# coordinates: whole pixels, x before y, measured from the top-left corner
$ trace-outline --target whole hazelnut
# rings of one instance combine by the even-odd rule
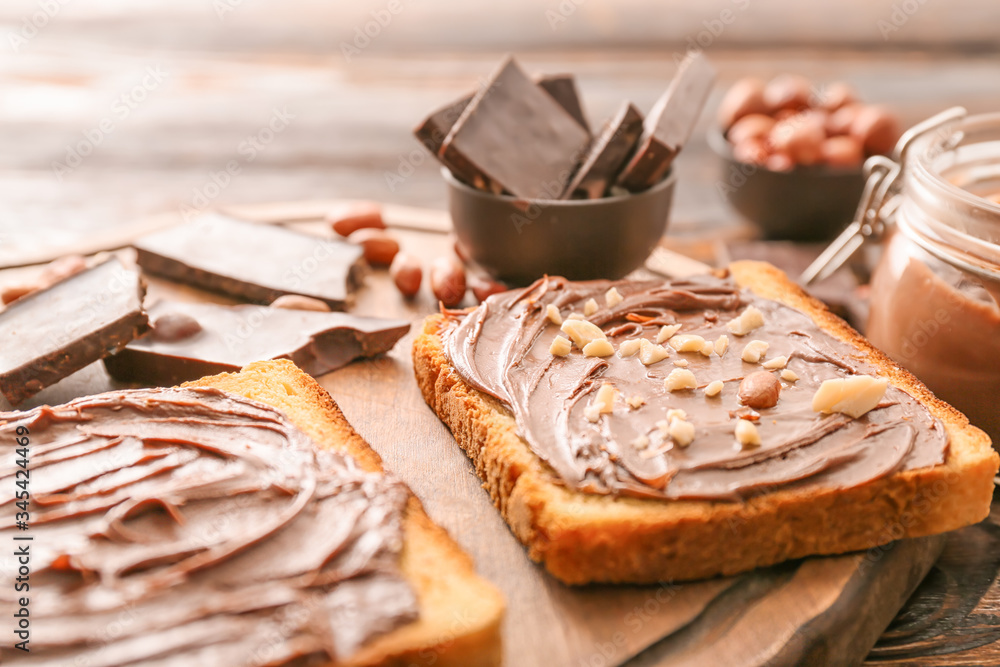
[[[763,81],[754,77],[745,77],[734,83],[724,96],[718,110],[718,120],[720,125],[724,130],[729,128],[739,119],[749,114],[767,114],[768,108],[764,101],[763,94],[765,86]]]
[[[777,404],[781,389],[780,381],[769,371],[756,371],[748,375],[741,381],[738,393],[739,400],[746,406],[756,410],[773,407]]]

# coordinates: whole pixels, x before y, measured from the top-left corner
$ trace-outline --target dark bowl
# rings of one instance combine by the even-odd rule
[[[639,193],[588,200],[525,200],[503,195],[496,195],[473,188],[455,179],[446,168],[442,172],[448,188],[449,207],[458,241],[465,253],[495,279],[511,285],[526,285],[545,274],[562,276],[574,280],[621,278],[643,264],[666,231],[676,178],[674,172],[648,190]]]
[[[825,166],[799,166],[789,171],[772,171],[764,167],[739,162],[733,158],[732,146],[718,129],[711,129],[708,136],[708,143],[721,158],[723,170],[717,188],[734,208],[750,221],[758,225],[766,238],[799,241],[829,241],[852,220],[863,190],[865,180],[861,165],[856,169],[835,169]]]

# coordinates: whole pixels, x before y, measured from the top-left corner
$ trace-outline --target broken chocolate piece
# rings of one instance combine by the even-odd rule
[[[142,307],[145,288],[138,272],[125,268],[115,257],[64,279],[48,288],[34,292],[14,302],[0,314],[0,393],[15,406],[50,385],[115,351],[148,330],[148,318]]]
[[[157,340],[153,335],[134,341],[117,354],[104,360],[110,374],[117,379],[153,385],[169,386],[207,375],[238,370],[254,360],[290,359],[311,376],[319,376],[343,366],[357,358],[374,356],[388,351],[410,329],[406,321],[359,317],[347,314],[285,309],[251,305],[228,306],[162,301],[149,308],[151,318],[158,322],[166,317],[194,319],[202,328],[197,334],[174,341]]]
[[[190,223],[148,235],[135,242],[138,265],[150,273],[257,303],[268,304],[285,294],[297,294],[319,299],[338,311],[345,308],[349,297],[360,281],[361,248],[345,242],[306,235],[278,227],[246,222],[214,214],[204,216]]]
[[[715,80],[715,72],[704,56],[698,54],[686,58],[681,64],[677,74],[645,120],[643,133],[638,147],[619,177],[618,184],[633,192],[644,190],[659,182],[668,172],[673,161],[692,132]]]
[[[594,141],[586,158],[577,171],[563,195],[564,199],[575,198],[595,199],[603,196],[634,149],[642,132],[643,118],[640,112],[629,102],[624,102],[616,114],[605,124],[599,137]]]
[[[581,101],[574,76],[570,74],[556,74],[554,75],[543,75],[537,78],[537,84],[554,98],[577,122],[589,135],[591,131]]]
[[[488,85],[477,93],[447,136],[440,153],[446,163],[454,166],[455,175],[474,186],[499,194],[506,191],[520,198],[532,199],[537,198],[554,199],[560,196],[589,142],[589,135],[565,109],[529,78],[513,59],[508,59],[492,76]]]
[[[460,117],[465,109],[473,98],[475,94],[469,94],[454,102],[433,112],[414,130],[414,134],[423,145],[443,164],[458,177],[459,175],[455,167],[447,162],[446,158],[440,155],[444,141],[451,129]]]

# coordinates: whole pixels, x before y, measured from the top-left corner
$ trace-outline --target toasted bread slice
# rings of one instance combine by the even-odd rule
[[[470,387],[459,377],[444,354],[440,332],[445,317],[436,315],[427,318],[413,348],[415,374],[424,397],[472,460],[485,486],[516,536],[527,546],[530,558],[542,563],[554,576],[567,583],[677,581],[732,574],[798,557],[871,549],[897,539],[940,533],[983,520],[989,511],[998,459],[987,436],[955,409],[934,397],[923,385],[771,265],[759,262],[738,262],[729,267],[735,282],[760,296],[778,301],[809,315],[822,330],[856,348],[892,384],[916,398],[943,423],[950,440],[946,461],[940,465],[900,472],[849,489],[782,489],[737,502],[645,499],[579,493],[558,483],[554,473],[519,436],[512,414],[496,400]]]
[[[501,661],[500,624],[504,606],[500,593],[490,584],[476,575],[471,559],[452,540],[445,531],[430,520],[418,499],[411,495],[407,511],[401,569],[415,590],[419,606],[419,619],[370,642],[343,664],[353,666],[432,664],[438,666],[473,667],[499,665]],[[250,363],[239,372],[209,376],[182,386],[212,387],[260,401],[280,409],[298,427],[322,446],[350,454],[367,471],[382,471],[381,458],[351,426],[329,394],[311,378],[287,360]]]

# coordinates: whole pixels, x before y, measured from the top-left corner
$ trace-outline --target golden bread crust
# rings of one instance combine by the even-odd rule
[[[502,596],[493,586],[477,576],[471,559],[448,535],[427,516],[419,500],[410,494],[404,528],[404,545],[401,557],[401,570],[417,594],[421,617],[415,622],[401,627],[368,643],[358,654],[341,664],[362,667],[425,664],[480,667],[499,665],[501,661],[500,624],[504,607]],[[253,362],[237,373],[226,373],[190,382],[182,386],[212,387],[251,398],[278,408],[321,446],[351,454],[366,471],[382,471],[381,458],[350,425],[330,395],[313,379],[287,360]]]

